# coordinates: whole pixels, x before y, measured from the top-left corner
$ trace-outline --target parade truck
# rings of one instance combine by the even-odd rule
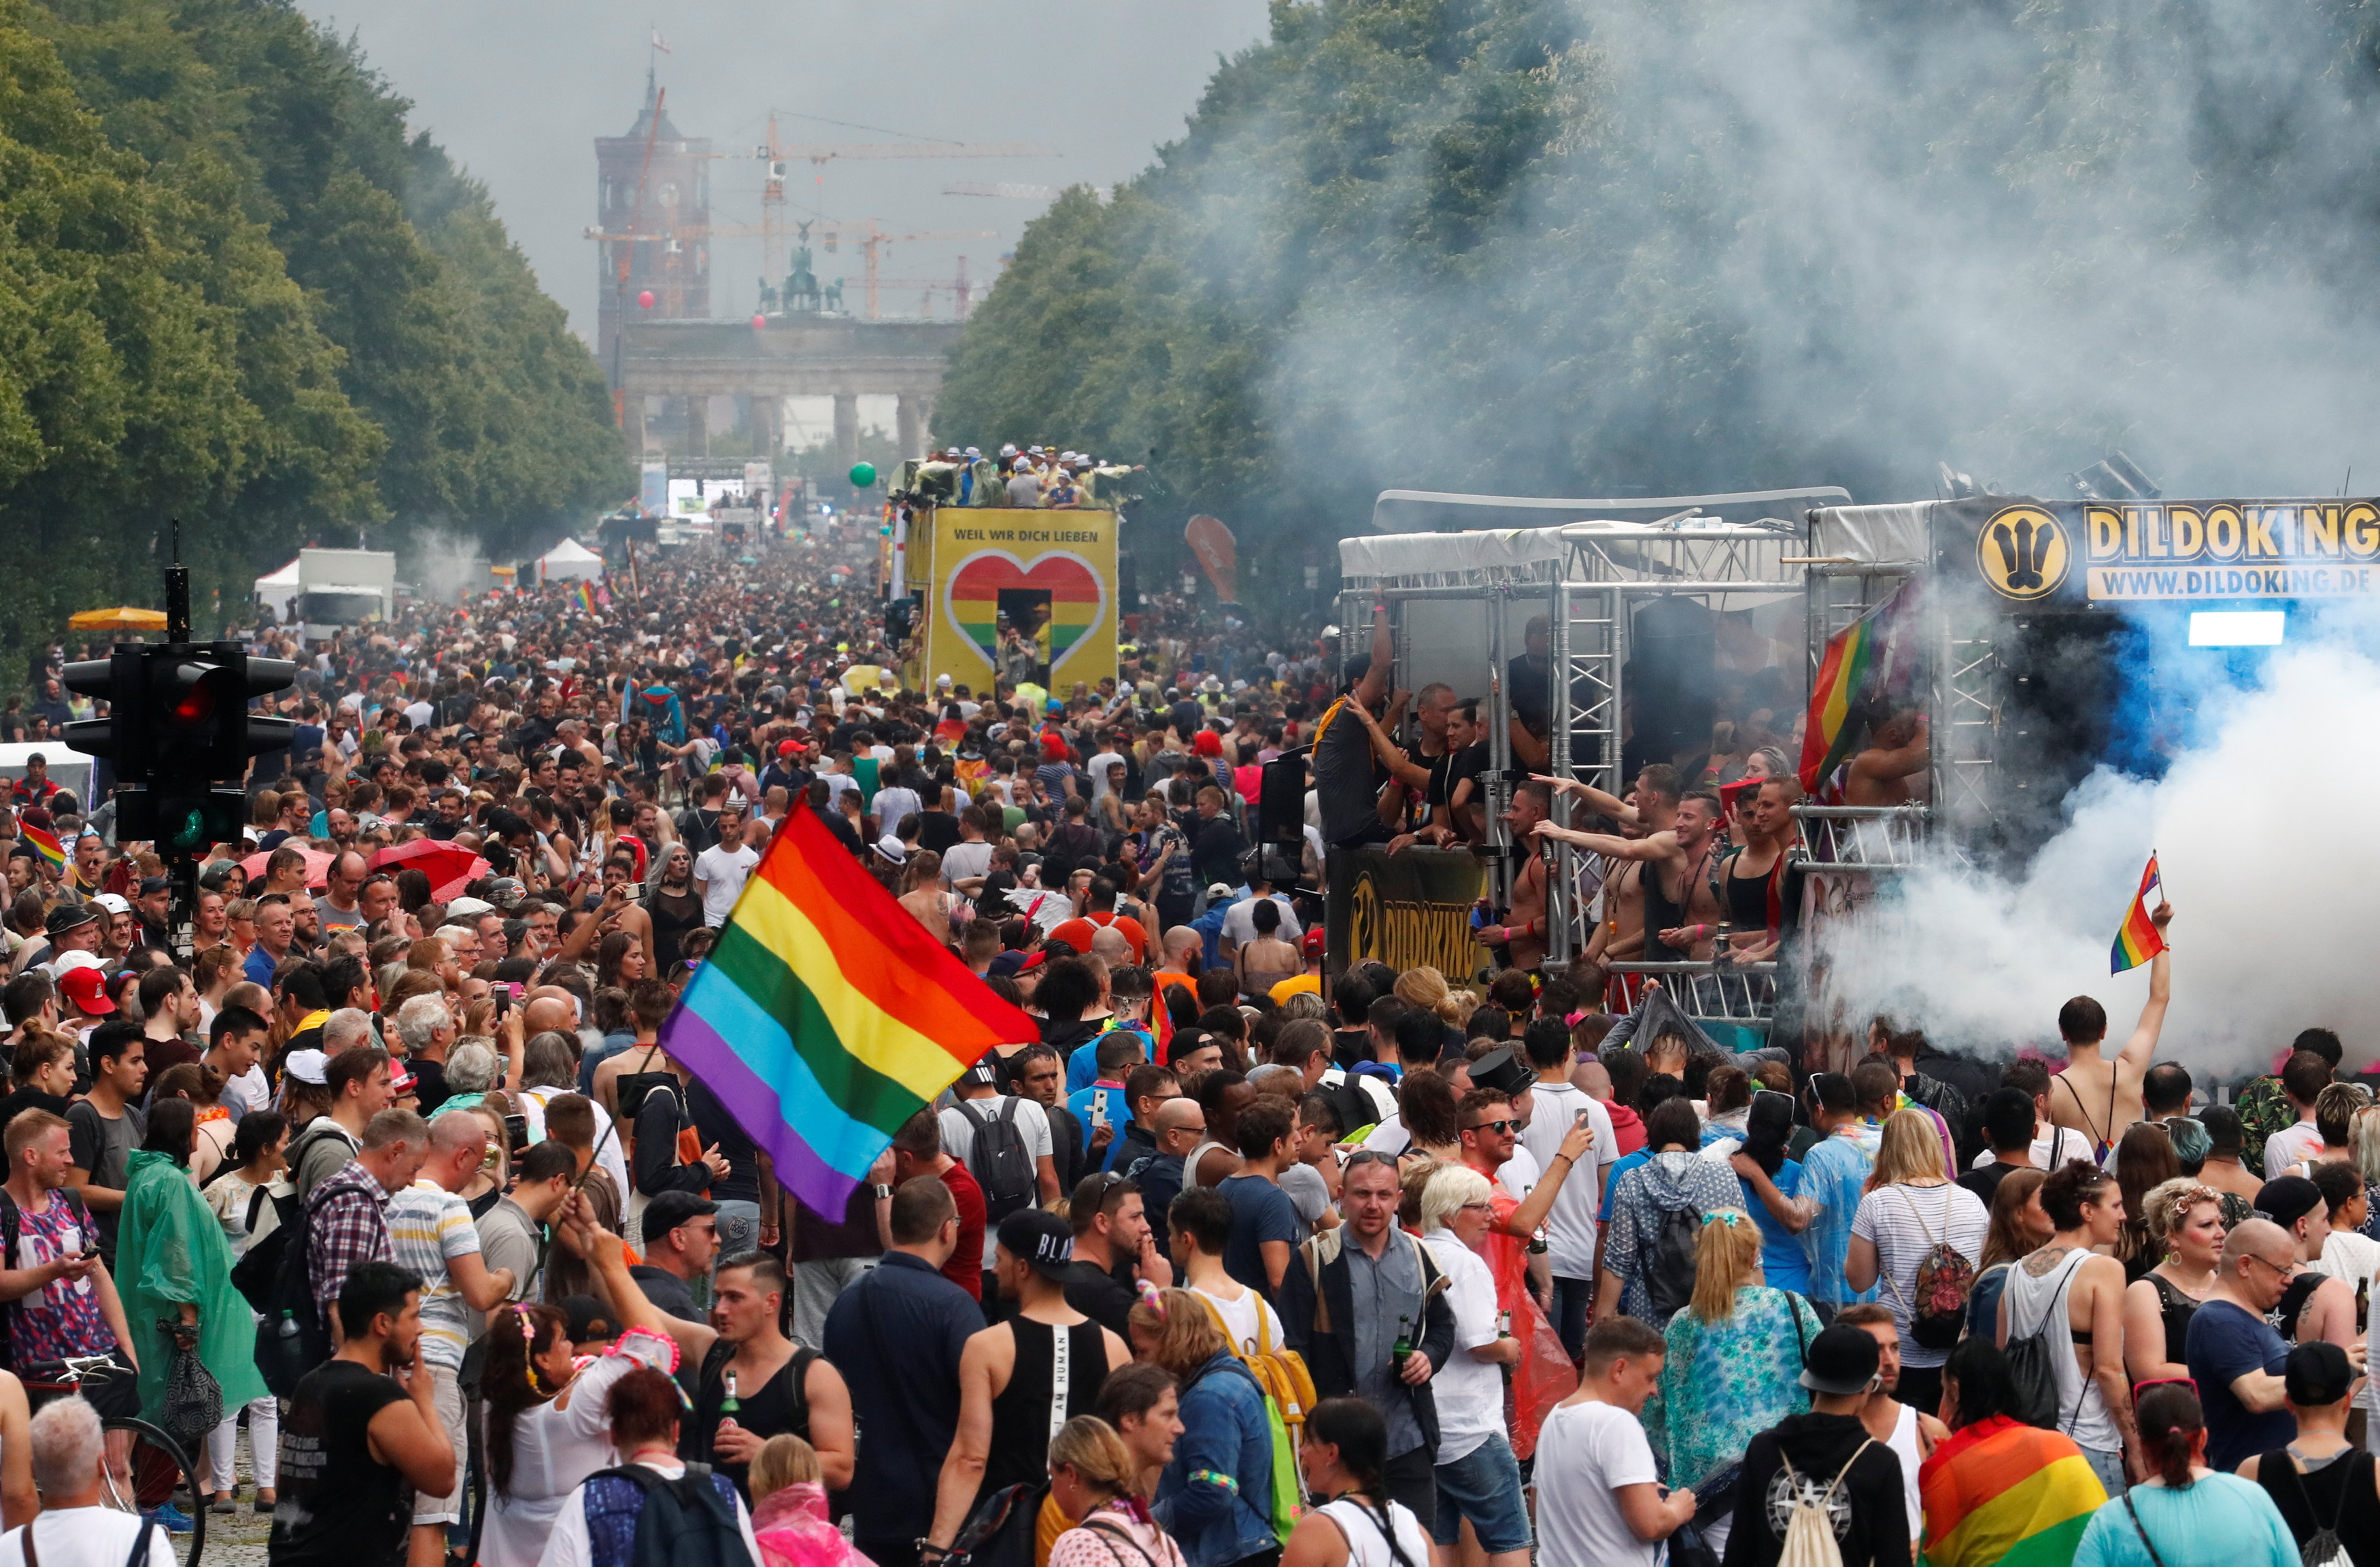
[[[904,463],[891,480],[890,557],[884,577],[888,638],[905,646],[904,682],[915,689],[934,690],[942,676],[978,694],[990,693],[997,680],[1021,674],[1046,693],[1063,694],[1077,681],[1090,686],[1117,671],[1119,511],[1094,489],[1080,509],[1017,509],[975,502],[1005,498],[999,487],[953,463]]]
[[[308,641],[326,640],[343,627],[392,620],[397,593],[396,558],[394,553],[361,550],[306,548],[288,565],[255,583],[256,599],[284,626],[293,627]]]

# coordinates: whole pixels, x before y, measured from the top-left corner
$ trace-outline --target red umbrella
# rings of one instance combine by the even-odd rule
[[[318,852],[296,844],[284,844],[297,850],[304,858],[306,865],[306,886],[322,889],[327,885],[327,874],[334,856],[331,854]],[[275,850],[260,852],[240,862],[251,883],[261,884],[266,876],[268,863]]]
[[[489,863],[469,850],[448,842],[424,838],[381,849],[370,857],[368,866],[373,870],[410,868],[421,870],[431,880],[434,900],[444,904],[462,894],[469,881],[491,873]]]

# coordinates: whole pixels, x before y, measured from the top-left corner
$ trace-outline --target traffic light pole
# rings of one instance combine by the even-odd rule
[[[297,725],[287,719],[249,716],[250,700],[287,688],[298,677],[294,662],[251,657],[244,642],[199,643],[192,638],[188,569],[179,560],[179,527],[175,522],[173,561],[165,569],[167,636],[164,644],[117,643],[108,660],[69,663],[62,674],[67,689],[109,700],[109,717],[68,723],[64,738],[78,750],[107,760],[115,776],[117,843],[150,842],[165,866],[174,907],[170,916],[177,954],[192,956],[198,861],[217,844],[240,842],[247,801],[239,784],[252,756],[289,747]]]

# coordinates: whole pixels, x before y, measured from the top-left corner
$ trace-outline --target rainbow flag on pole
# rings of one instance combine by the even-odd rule
[[[2041,1430],[2000,1415],[1958,1430],[1925,1460],[1919,1474],[1925,1522],[1921,1561],[1928,1567],[2069,1567],[2094,1512],[2108,1499],[2079,1447],[2061,1434]]]
[[[585,579],[581,579],[573,589],[573,594],[581,609],[588,613],[593,613],[597,607],[595,595],[592,585]]]
[[[838,1214],[899,1126],[993,1046],[1038,1040],[1037,1022],[1002,1000],[861,869],[811,811],[790,811],[749,878],[721,936],[659,1033],[662,1048],[711,1088],[774,1163],[778,1180],[818,1213]]]
[[[2152,851],[2143,871],[2140,885],[2111,947],[2111,973],[2120,973],[2146,963],[2166,949],[2167,943],[2151,919],[2145,896],[2151,886],[2162,886],[2155,853]]]
[[[1922,660],[1918,578],[1912,577],[1828,642],[1812,688],[1799,776],[1803,789],[1814,796],[1894,709],[1914,698]]]
[[[51,832],[19,820],[19,836],[53,871],[62,875],[66,869],[67,856],[59,839]]]

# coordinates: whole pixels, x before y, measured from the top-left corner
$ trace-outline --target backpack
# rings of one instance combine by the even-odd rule
[[[1930,1246],[1921,1258],[1913,1281],[1914,1301],[1903,1296],[1896,1281],[1888,1271],[1885,1279],[1909,1317],[1911,1338],[1921,1347],[1945,1350],[1957,1344],[1964,1327],[1969,1298],[1975,1283],[1975,1266],[1947,1241],[1948,1207],[1945,1203],[1946,1236],[1937,1242],[1907,1188],[1897,1186]]]
[[[673,1480],[636,1464],[602,1470],[589,1479],[613,1478],[638,1485],[644,1496],[628,1560],[632,1567],[759,1567],[745,1546],[735,1504],[712,1484],[713,1473],[707,1464],[688,1464],[684,1474]]]
[[[15,1269],[18,1265],[17,1252],[21,1228],[21,1210],[12,1197],[0,1187],[0,1268]],[[0,1369],[15,1369],[11,1333],[19,1301],[0,1305]],[[88,1242],[96,1242],[96,1227],[83,1200],[69,1187],[56,1188],[67,1202]]]
[[[1790,1512],[1777,1567],[1843,1567],[1843,1556],[1829,1516],[1829,1504],[1852,1464],[1876,1441],[1872,1437],[1864,1440],[1820,1496],[1814,1500],[1807,1495],[1791,1464],[1779,1451],[1779,1461],[1787,1476],[1794,1481],[1797,1494]]]
[[[1038,1197],[1038,1171],[1016,1124],[1018,1100],[1013,1096],[1002,1096],[998,1111],[988,1118],[978,1114],[970,1101],[954,1101],[955,1107],[975,1129],[967,1166],[984,1193],[988,1221],[995,1225],[1006,1215],[1032,1205]]]
[[[312,1294],[309,1214],[293,1184],[285,1194],[268,1189],[276,1222],[268,1233],[254,1242],[231,1269],[231,1282],[258,1314],[255,1363],[270,1391],[280,1397],[293,1397],[298,1379],[331,1356],[334,1347]],[[302,1135],[289,1148],[288,1165],[293,1176],[306,1152],[323,1137],[344,1136],[334,1128],[320,1128]],[[285,1320],[297,1328],[292,1335],[282,1332]]]
[[[2050,1333],[2067,1330],[2061,1302],[2079,1263],[2070,1269],[2035,1330],[2021,1337],[2011,1334],[2005,1350],[2013,1392],[2010,1413],[2014,1418],[2039,1428],[2054,1430],[2059,1428],[2058,1400]]]
[[[1696,1268],[1696,1249],[1703,1219],[1696,1209],[1678,1208],[1660,1212],[1656,1232],[1645,1258],[1645,1283],[1655,1323],[1664,1323],[1689,1304],[1693,1294]]]

